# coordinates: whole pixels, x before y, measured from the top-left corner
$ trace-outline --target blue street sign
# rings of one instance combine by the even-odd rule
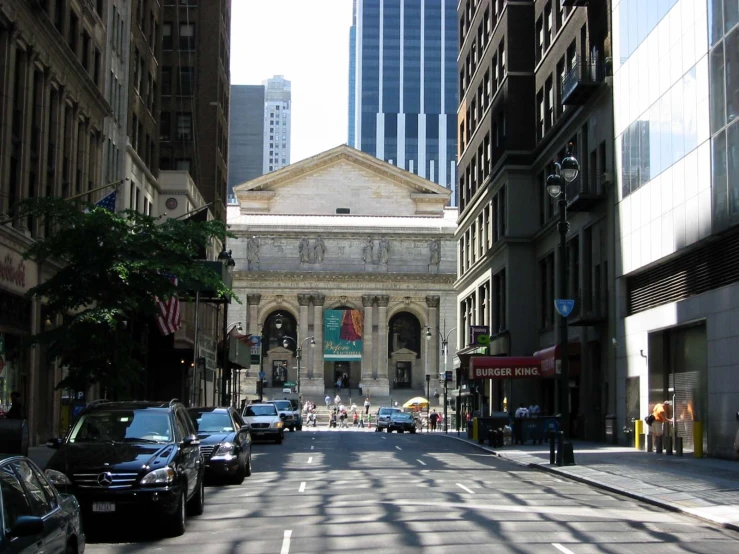
[[[448,370],[446,371],[445,372],[445,380],[449,382],[451,382],[453,379],[453,372]]]
[[[265,374],[262,370],[261,372],[260,370],[259,375],[260,380],[263,380],[265,378]]]
[[[575,299],[555,299],[554,302],[555,308],[558,313],[565,318],[569,316],[573,310],[575,305]]]

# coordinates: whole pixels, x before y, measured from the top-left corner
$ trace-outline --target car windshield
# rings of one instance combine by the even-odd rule
[[[292,406],[290,402],[288,401],[274,401],[273,403],[277,408],[279,410],[284,410],[288,411],[292,410]]]
[[[380,415],[385,415],[392,414],[400,411],[396,408],[381,408],[379,412]]]
[[[232,421],[228,414],[223,412],[203,412],[195,410],[189,412],[195,422],[198,433],[212,433],[233,432],[234,430]]]
[[[168,413],[148,410],[116,410],[114,411],[98,411],[82,415],[74,427],[69,439],[70,443],[95,442],[171,442],[173,436]]]
[[[413,419],[411,415],[406,413],[393,413],[391,416],[392,419],[400,421],[409,421]]]
[[[252,406],[247,406],[244,411],[244,417],[257,416],[270,416],[277,415],[277,408],[273,405],[256,405]]]

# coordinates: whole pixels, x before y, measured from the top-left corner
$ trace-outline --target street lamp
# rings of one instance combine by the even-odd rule
[[[448,347],[449,337],[457,328],[456,326],[448,331],[446,335],[443,335],[437,328],[437,332],[442,342],[442,353],[444,357],[444,372],[443,379],[444,387],[443,391],[444,405],[444,432],[448,433],[448,400],[447,396],[448,392],[448,382],[446,378],[446,374],[448,370]],[[427,327],[426,338],[427,342],[431,338],[432,334],[429,327]]]
[[[300,384],[301,362],[302,348],[305,342],[309,340],[311,341],[310,343],[311,347],[314,347],[316,343],[313,336],[307,337],[299,343],[293,338],[289,336],[285,336],[283,339],[283,346],[288,349],[290,342],[288,341],[292,341],[296,344],[297,374],[297,393],[300,400]],[[280,321],[280,325],[278,329],[281,327],[281,319]]]
[[[551,197],[558,199],[559,218],[558,229],[560,237],[560,251],[558,273],[558,298],[564,300],[567,296],[566,271],[567,263],[566,241],[569,228],[566,211],[567,203],[566,184],[575,180],[579,174],[580,166],[578,161],[572,154],[572,143],[569,142],[565,158],[559,163],[554,162],[555,172],[547,177],[546,188]],[[559,341],[561,361],[560,390],[560,403],[562,430],[566,439],[569,435],[569,376],[568,325],[566,316],[561,315]]]

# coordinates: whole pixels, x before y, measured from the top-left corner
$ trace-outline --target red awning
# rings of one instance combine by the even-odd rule
[[[479,356],[470,358],[470,379],[494,379],[525,378],[540,377],[540,360],[534,356],[514,357],[492,356]]]
[[[559,344],[536,352],[534,353],[534,357],[540,361],[541,373],[541,377],[556,377],[560,375],[559,362],[561,359],[561,349]],[[580,360],[581,348],[580,342],[572,341],[569,344],[569,354],[568,358],[569,364],[568,372],[569,376],[577,376],[580,374],[581,364]]]

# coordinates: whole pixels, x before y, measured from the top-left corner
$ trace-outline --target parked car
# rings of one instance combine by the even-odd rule
[[[235,409],[231,407],[204,407],[187,409],[195,424],[200,442],[200,451],[203,457],[206,477],[224,477],[236,484],[241,484],[246,476],[250,476],[252,472],[251,459],[251,437],[249,431],[249,426]]]
[[[375,429],[376,432],[380,432],[384,429],[387,430],[390,422],[390,416],[394,413],[402,412],[399,408],[389,407],[379,407],[377,414],[377,421]]]
[[[408,432],[415,434],[416,432],[416,423],[414,418],[411,414],[399,411],[391,414],[387,429],[388,433],[395,431],[399,433]]]
[[[296,430],[302,430],[302,421],[299,407],[294,407],[291,401],[286,399],[274,399],[267,402],[274,404],[277,408],[279,415],[283,420],[285,429],[289,429],[292,433]]]
[[[273,403],[266,402],[262,403],[253,403],[245,406],[243,412],[243,419],[250,425],[250,432],[253,440],[262,439],[274,440],[278,444],[282,443],[284,436],[284,430],[285,424],[279,414],[276,406]]]
[[[79,504],[74,496],[62,494],[49,482],[40,468],[27,458],[19,455],[4,455],[0,456],[0,488],[2,500],[0,504],[0,554],[13,553],[32,553],[41,552],[74,554],[83,553],[85,549],[85,535],[83,531]]]
[[[46,474],[49,480],[63,492],[73,493],[79,500],[84,518],[102,518],[109,524],[120,521],[122,516],[131,515],[156,521],[168,536],[182,535],[186,527],[186,514],[201,515],[204,508],[204,467],[195,425],[183,404],[175,399],[169,402],[94,402],[84,409],[66,437],[49,441],[48,446],[59,449],[47,463]]]

